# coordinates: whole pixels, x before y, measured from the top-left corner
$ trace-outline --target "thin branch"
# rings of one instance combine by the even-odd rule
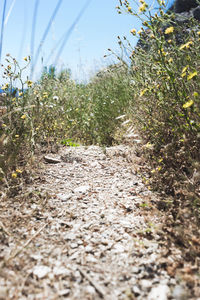
[[[105,291],[103,290],[101,286],[92,279],[82,268],[78,267],[79,272],[89,281],[96,290],[100,296],[100,297],[105,299],[106,295]]]

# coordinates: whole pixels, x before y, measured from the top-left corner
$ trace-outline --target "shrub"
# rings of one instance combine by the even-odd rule
[[[151,173],[154,177],[154,183],[163,190],[163,183],[167,192],[173,195],[181,192],[183,194],[187,191],[192,189],[196,196],[200,194],[198,186],[200,179],[195,174],[200,174],[200,159],[199,155],[200,141],[200,83],[199,79],[200,65],[200,37],[199,24],[196,20],[192,19],[185,24],[179,25],[172,21],[176,18],[171,14],[164,14],[164,1],[157,1],[160,6],[159,11],[160,13],[153,16],[148,11],[148,5],[142,0],[140,3],[139,11],[135,12],[132,8],[130,2],[126,1],[122,2],[118,8],[119,12],[124,8],[129,13],[143,20],[143,25],[147,29],[142,28],[137,33],[135,29],[131,29],[132,35],[138,35],[140,42],[133,52],[130,41],[126,43],[120,39],[120,44],[124,43],[123,47],[130,52],[131,66],[130,72],[135,83],[134,88],[134,100],[131,105],[132,117],[136,122],[141,134],[146,142],[146,154],[149,158],[150,163],[153,168]],[[190,34],[182,34],[184,31]],[[182,189],[179,188],[182,183]]]

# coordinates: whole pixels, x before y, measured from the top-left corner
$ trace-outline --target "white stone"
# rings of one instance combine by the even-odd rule
[[[148,296],[147,300],[167,300],[169,295],[170,291],[169,287],[166,285],[159,285],[157,286],[152,288],[151,291]]]
[[[53,274],[59,276],[57,275],[62,275],[69,276],[70,275],[70,271],[66,268],[62,266],[58,267],[54,267],[53,270]]]
[[[90,186],[88,185],[84,185],[86,186],[80,186],[74,189],[74,193],[86,193],[90,188]]]
[[[35,266],[33,269],[33,274],[39,278],[40,279],[45,277],[51,270],[52,269],[48,267],[43,265],[39,265],[41,266]]]
[[[142,290],[146,291],[150,289],[152,285],[152,281],[146,279],[142,279],[140,282],[140,287],[141,285]]]
[[[65,201],[69,200],[72,196],[72,194],[70,193],[66,194],[62,193],[58,193],[60,194],[57,194],[57,196],[60,200]]]

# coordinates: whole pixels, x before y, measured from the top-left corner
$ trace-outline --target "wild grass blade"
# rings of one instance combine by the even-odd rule
[[[6,17],[5,20],[4,25],[6,25],[10,16],[11,13],[15,4],[16,0],[12,0],[14,1],[12,2]]]
[[[35,33],[36,25],[37,15],[39,3],[40,0],[36,0],[35,3],[34,11],[33,16],[32,26],[31,41],[31,57],[33,61],[34,58],[34,53],[35,37]],[[33,64],[31,61],[31,75],[33,71]]]
[[[33,65],[31,77],[33,76],[34,70],[36,66],[37,62],[42,46],[44,43],[50,29],[52,23],[55,18],[60,6],[61,6],[61,5],[63,1],[64,0],[58,0],[57,4],[50,19],[48,24],[45,30],[43,35],[36,52],[35,58],[33,60]]]
[[[2,48],[3,43],[4,27],[5,21],[4,23],[5,17],[5,15],[7,2],[8,1],[4,0],[3,10],[2,17],[1,31],[0,42],[0,61],[1,63]]]
[[[54,62],[54,65],[56,65],[61,54],[70,36],[74,29],[74,28],[79,21],[80,19],[83,15],[89,5],[92,0],[88,0],[83,7],[80,12],[71,26],[67,31],[65,35],[64,39],[60,47]]]

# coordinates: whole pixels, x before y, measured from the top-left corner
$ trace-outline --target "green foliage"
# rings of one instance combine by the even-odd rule
[[[199,158],[200,138],[200,83],[199,79],[200,65],[200,35],[199,24],[193,20],[186,24],[189,34],[183,35],[184,29],[173,22],[173,16],[164,14],[164,1],[157,1],[160,6],[159,13],[152,16],[145,1],[141,0],[137,12],[133,11],[131,3],[127,1],[121,2],[117,9],[121,13],[123,8],[127,13],[139,18],[146,29],[142,28],[138,32],[133,28],[130,33],[139,37],[141,46],[134,49],[127,39],[118,37],[118,41],[122,51],[130,52],[130,67],[117,55],[120,60],[119,64],[113,65],[97,73],[88,84],[80,84],[72,81],[70,70],[66,69],[57,74],[54,65],[44,71],[39,81],[34,84],[29,80],[23,82],[22,73],[29,63],[30,58],[25,58],[26,65],[21,69],[16,60],[8,56],[7,60],[8,64],[5,68],[5,75],[8,81],[4,88],[6,93],[6,112],[3,113],[0,125],[0,177],[4,174],[17,174],[16,170],[34,151],[37,144],[52,143],[61,143],[68,146],[78,146],[73,141],[89,144],[111,145],[116,141],[116,133],[123,121],[119,116],[126,114],[140,133],[145,142],[143,150],[152,167],[151,175],[156,186],[163,189],[163,183],[166,191],[172,194],[180,193],[180,183],[182,186],[181,191],[185,190],[194,192],[194,202],[199,194],[198,187],[200,179],[200,162]],[[15,97],[11,92],[16,85],[16,80],[22,86],[16,90],[20,94]],[[181,44],[177,42],[177,36],[181,37]]]
[[[60,143],[63,145],[71,147],[79,147],[80,145],[72,141],[72,139],[63,139],[63,141],[62,139]]]
[[[118,8],[120,13],[122,9],[143,21],[143,25],[147,29],[142,28],[138,32],[134,29],[131,30],[132,35],[137,35],[140,39],[139,46],[133,50],[129,41],[122,41],[120,38],[120,46],[130,52],[131,66],[131,75],[134,82],[134,100],[130,106],[133,120],[147,144],[144,148],[146,155],[154,169],[150,172],[154,177],[154,183],[163,190],[163,182],[167,192],[174,194],[180,192],[180,184],[182,184],[181,191],[194,189],[195,193],[199,193],[198,187],[199,183],[199,179],[193,180],[195,172],[200,172],[199,150],[200,146],[200,82],[199,78],[200,66],[200,28],[199,23],[195,20],[190,20],[186,24],[179,25],[175,23],[173,15],[164,14],[164,1],[157,1],[160,6],[159,13],[152,16],[145,1],[140,1],[141,5],[136,13],[133,9],[130,2],[124,0]]]
[[[25,157],[31,153],[33,149],[34,144],[33,133],[34,127],[33,129],[32,115],[34,111],[34,104],[30,103],[28,97],[28,91],[29,90],[25,91],[25,87],[30,88],[33,84],[29,79],[25,82],[22,81],[22,73],[27,67],[30,61],[29,57],[24,58],[25,62],[25,66],[21,68],[16,60],[8,55],[7,56],[6,60],[8,64],[4,69],[4,76],[7,80],[7,83],[1,88],[4,90],[5,94],[3,98],[3,103],[1,104],[3,108],[2,115],[0,121],[0,169],[2,172],[4,174],[10,171],[14,166],[16,161],[23,162],[23,157]]]
[[[79,146],[73,140],[86,144],[96,143],[103,145],[111,145],[114,140],[114,134],[121,121],[117,117],[125,112],[131,100],[131,93],[129,88],[131,79],[128,75],[126,69],[120,67],[120,70],[111,68],[106,69],[101,77],[95,76],[89,84],[79,84],[74,82],[70,77],[70,70],[66,69],[56,75],[56,69],[52,67],[48,70],[44,70],[39,81],[33,84],[30,80],[23,82],[22,77],[22,73],[29,63],[30,58],[25,58],[26,66],[21,69],[16,60],[8,55],[7,62],[8,64],[5,68],[5,72],[8,83],[4,86],[6,103],[4,107],[4,112],[1,117],[0,140],[1,145],[0,152],[0,168],[7,178],[10,176],[19,177],[15,169],[22,169],[39,144],[44,145],[49,145],[53,143],[59,143],[69,146]],[[15,98],[11,93],[15,86],[17,94]],[[20,83],[21,87],[16,88]]]

